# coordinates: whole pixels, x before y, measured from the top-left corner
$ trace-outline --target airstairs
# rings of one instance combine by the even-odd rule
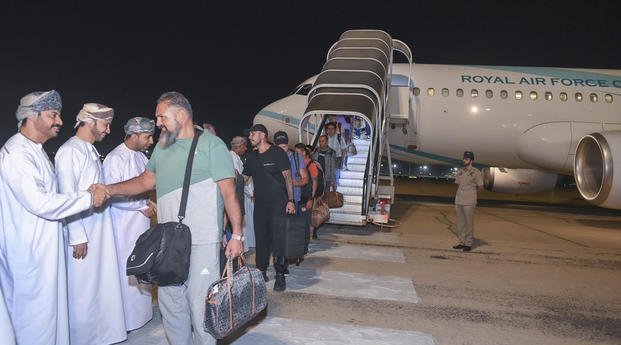
[[[397,113],[391,121],[390,99],[393,52],[401,52],[409,62],[411,72],[412,56],[410,49],[401,41],[392,39],[386,32],[379,30],[351,30],[344,32],[328,51],[327,59],[308,96],[307,107],[300,123],[300,142],[315,145],[323,131],[327,115],[337,115],[361,119],[367,123],[371,130],[367,135],[353,140],[358,154],[348,157],[346,167],[340,173],[337,190],[344,195],[344,207],[331,209],[330,222],[336,224],[363,225],[369,221],[380,222],[387,222],[389,217],[389,208],[394,199],[394,182],[391,166],[389,131],[391,123],[408,121],[398,118],[405,116]],[[388,176],[380,176],[381,163],[385,160],[389,165]],[[406,96],[411,99],[410,71],[408,76]]]

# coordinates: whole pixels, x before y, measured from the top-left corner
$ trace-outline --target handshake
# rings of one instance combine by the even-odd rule
[[[109,191],[105,185],[97,183],[98,184],[92,184],[88,189],[92,196],[92,207],[101,207],[111,196]]]

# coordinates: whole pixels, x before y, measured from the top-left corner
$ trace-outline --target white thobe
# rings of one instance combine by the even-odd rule
[[[31,345],[48,344],[65,345],[69,343],[69,332],[65,259],[61,219],[90,208],[92,196],[85,190],[58,195],[54,168],[41,144],[34,143],[19,133],[9,139],[0,151],[0,259],[0,283],[18,343]]]
[[[246,185],[244,187],[244,200],[239,202],[244,202],[244,211],[242,232],[244,237],[244,252],[246,252],[251,248],[256,247],[255,240],[253,221],[253,217],[254,203],[250,197],[248,197],[247,192],[253,195],[253,188],[252,183],[253,182],[249,181],[250,186]],[[241,175],[243,171],[243,163],[241,159],[237,153],[233,151],[230,151],[231,159],[232,157],[234,167],[237,173]]]
[[[130,331],[141,327],[152,318],[152,284],[139,284],[135,276],[126,276],[126,267],[127,259],[130,255],[139,236],[150,227],[150,219],[140,212],[149,208],[149,198],[144,196],[137,198],[116,198],[109,201],[113,224],[123,301],[126,329]],[[132,150],[122,143],[107,155],[103,163],[104,180],[107,185],[128,180],[141,174],[145,169],[148,159],[142,152]]]
[[[93,209],[65,219],[65,238],[67,246],[67,261],[69,308],[70,335],[71,345],[92,345],[111,344],[125,340],[127,336],[125,327],[123,305],[112,222],[109,207]],[[61,146],[56,155],[56,166],[59,189],[63,193],[87,189],[92,183],[103,183],[102,165],[98,154],[93,145],[74,136]],[[88,242],[88,252],[84,259],[74,259],[72,245]]]
[[[243,231],[245,238],[244,244],[246,252],[250,248],[256,248],[256,239],[254,229],[254,188],[252,178],[250,179],[244,188],[244,196],[245,218],[245,222],[243,227]]]
[[[0,287],[0,345],[15,345],[15,337],[14,332],[8,311],[6,307],[5,301],[1,286]]]

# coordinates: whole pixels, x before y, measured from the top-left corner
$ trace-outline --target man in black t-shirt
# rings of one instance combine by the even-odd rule
[[[289,214],[295,214],[295,209],[291,170],[289,160],[286,153],[281,149],[267,142],[268,133],[266,127],[260,124],[256,124],[250,129],[249,140],[256,151],[248,153],[243,172],[245,179],[253,178],[255,195],[254,226],[256,241],[256,267],[262,271],[264,279],[268,280],[266,273],[270,258],[275,217],[282,214],[283,210]],[[282,291],[286,289],[285,273],[286,265],[286,258],[275,254],[274,261],[274,267],[276,274],[274,291]]]

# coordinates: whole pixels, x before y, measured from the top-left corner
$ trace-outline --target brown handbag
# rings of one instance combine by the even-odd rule
[[[343,195],[340,193],[336,191],[329,191],[324,194],[322,198],[324,202],[328,205],[329,208],[339,208],[343,206],[344,202]]]
[[[317,199],[315,206],[313,208],[311,218],[311,225],[314,229],[318,227],[325,222],[329,220],[330,216],[330,212],[328,207],[326,203],[321,199]]]

